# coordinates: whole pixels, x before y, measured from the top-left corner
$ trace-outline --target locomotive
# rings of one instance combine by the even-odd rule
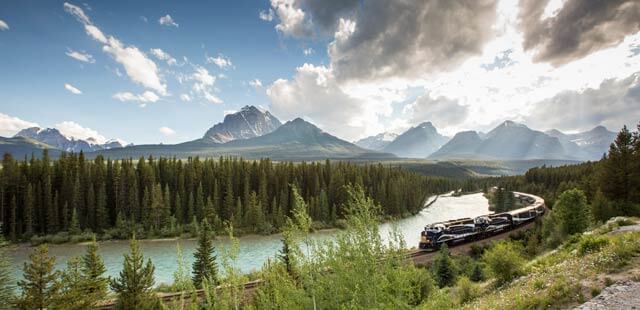
[[[496,234],[511,230],[525,224],[533,221],[545,213],[546,207],[543,199],[534,195],[518,192],[514,192],[515,197],[528,206],[507,212],[483,215],[473,218],[465,218],[431,224],[427,225],[421,233],[421,238],[419,244],[419,249],[426,250],[434,250],[439,248],[443,244],[451,245],[471,241],[480,240]]]

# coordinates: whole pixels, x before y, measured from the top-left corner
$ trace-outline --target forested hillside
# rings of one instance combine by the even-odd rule
[[[427,194],[440,193],[457,187],[455,181],[427,177],[398,168],[386,167],[382,165],[358,165],[340,162],[308,163],[274,163],[268,159],[250,161],[234,158],[206,159],[192,158],[185,161],[167,158],[112,161],[99,156],[94,161],[85,160],[83,154],[64,154],[57,160],[51,161],[46,151],[40,159],[17,161],[9,155],[4,156],[0,178],[0,220],[5,224],[3,232],[13,240],[27,239],[33,236],[66,232],[62,238],[88,230],[99,233],[105,238],[129,238],[134,228],[138,237],[165,236],[176,236],[186,232],[194,233],[204,217],[219,231],[227,220],[243,233],[270,233],[279,231],[290,211],[292,186],[296,187],[308,205],[308,211],[317,228],[339,225],[344,215],[342,208],[346,195],[344,187],[348,184],[361,185],[382,207],[383,213],[388,216],[401,216],[419,211]]]

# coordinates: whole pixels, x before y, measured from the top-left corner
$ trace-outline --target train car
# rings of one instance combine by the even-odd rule
[[[419,248],[425,250],[434,250],[439,248],[443,244],[452,245],[459,243],[482,239],[502,232],[510,230],[530,222],[541,216],[545,213],[546,209],[544,202],[540,197],[527,194],[514,192],[517,198],[524,203],[528,204],[526,207],[502,213],[483,215],[473,219],[469,218],[459,219],[427,225],[421,233],[421,238],[419,244]]]

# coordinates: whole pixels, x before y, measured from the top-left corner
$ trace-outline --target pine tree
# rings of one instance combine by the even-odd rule
[[[96,225],[95,227],[97,231],[101,232],[105,229],[109,227],[109,221],[107,208],[107,204],[106,185],[103,183],[100,184],[96,199],[96,210],[95,214],[96,218]]]
[[[573,189],[563,192],[558,198],[553,207],[553,214],[559,221],[561,228],[566,235],[570,235],[583,232],[588,228],[589,222],[589,210],[586,201],[585,193],[578,189]]]
[[[16,197],[12,196],[11,202],[10,204],[11,218],[10,233],[10,237],[12,241],[16,241],[17,239],[17,224],[16,220],[17,216],[17,208]]]
[[[61,286],[58,280],[60,273],[54,270],[55,262],[55,258],[49,256],[47,245],[41,245],[32,252],[29,257],[29,263],[24,262],[23,273],[24,280],[19,281],[18,285],[22,291],[22,295],[17,304],[22,308],[31,309],[45,309],[50,308],[53,303],[58,299]]]
[[[186,223],[184,211],[181,197],[179,193],[180,192],[176,192],[175,197],[175,209],[174,214],[178,223],[182,225]]]
[[[163,192],[163,196],[160,214],[161,214],[161,227],[170,227],[171,221],[171,198],[170,194],[169,187],[167,184]]]
[[[599,222],[605,222],[610,218],[615,215],[611,204],[600,190],[598,190],[595,195],[590,206],[591,215],[594,221]]]
[[[117,309],[147,309],[157,302],[152,290],[154,283],[154,274],[155,268],[150,259],[145,264],[143,255],[137,241],[134,236],[130,243],[130,253],[124,255],[123,270],[120,272],[119,277],[111,279],[110,282],[111,289],[118,295]]]
[[[72,214],[71,221],[69,227],[69,233],[72,235],[78,235],[82,233],[80,226],[77,211],[76,209],[73,209]]]
[[[95,192],[94,188],[92,184],[88,184],[87,194],[86,198],[86,202],[84,218],[84,228],[95,228],[95,217],[96,213],[95,200]]]
[[[479,263],[475,263],[474,266],[470,279],[471,280],[475,282],[479,282],[484,280],[484,274],[481,266]]]
[[[86,293],[91,296],[91,300],[96,302],[106,298],[109,280],[104,275],[106,268],[101,256],[98,253],[98,245],[94,237],[92,242],[87,245],[86,253],[82,258],[81,272],[86,284]]]
[[[633,153],[633,134],[624,126],[617,136],[614,142],[610,146],[607,158],[604,160],[600,174],[599,185],[606,197],[612,200],[625,202],[629,200],[631,179],[632,169],[631,165]]]
[[[211,283],[218,284],[218,269],[214,252],[214,247],[212,241],[212,235],[210,226],[205,218],[202,224],[198,241],[198,247],[194,255],[195,260],[193,264],[193,284],[200,289],[205,278]]]
[[[440,287],[450,286],[455,283],[455,272],[452,260],[451,260],[447,244],[443,244],[441,248],[435,263],[435,275],[436,281]]]
[[[25,233],[25,237],[31,237],[34,233],[34,197],[33,186],[30,184],[28,184],[24,200],[24,211]]]
[[[86,280],[83,276],[81,270],[81,259],[78,257],[73,257],[67,261],[67,268],[61,273],[61,284],[62,284],[60,297],[52,308],[59,308],[72,310],[78,310],[87,309],[93,307],[98,300],[93,300],[93,295],[87,293]]]

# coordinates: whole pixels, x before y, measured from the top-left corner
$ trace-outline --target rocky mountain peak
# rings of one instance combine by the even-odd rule
[[[224,143],[239,139],[245,139],[257,137],[271,132],[281,126],[281,122],[277,118],[267,111],[263,111],[254,106],[243,106],[240,111],[225,116],[223,122],[216,124],[206,132],[203,138],[206,141],[217,143]]]

